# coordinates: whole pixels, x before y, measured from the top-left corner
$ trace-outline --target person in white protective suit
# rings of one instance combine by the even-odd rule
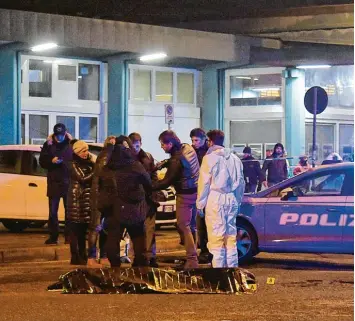
[[[236,222],[236,217],[238,213],[238,209],[241,203],[245,187],[243,172],[243,166],[241,160],[228,149],[223,147],[224,139],[224,133],[219,130],[212,130],[207,133],[209,149],[203,159],[200,171],[198,183],[198,194],[196,203],[199,215],[203,216],[203,209],[206,208],[205,215],[208,237],[208,249],[213,254],[212,266],[215,268],[230,267],[238,267],[237,233]]]

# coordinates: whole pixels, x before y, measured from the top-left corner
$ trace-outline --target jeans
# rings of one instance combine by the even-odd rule
[[[132,266],[149,266],[145,256],[146,251],[145,232],[145,228],[144,221],[139,223],[133,224],[124,224],[120,223],[116,217],[112,216],[107,219],[108,225],[108,234],[107,238],[106,247],[107,256],[109,260],[112,267],[118,267],[121,265],[120,258],[120,243],[125,228],[132,239],[134,254],[135,255],[134,260]]]
[[[72,223],[74,222],[70,223],[70,241],[71,263],[74,264],[85,264],[87,260],[86,247],[86,235],[88,227],[88,223]]]
[[[146,256],[148,260],[150,260],[156,258],[156,242],[155,231],[156,213],[152,214],[149,213],[146,218],[145,223],[146,244]]]
[[[69,235],[70,228],[67,219],[67,198],[68,197],[64,196],[63,197],[50,197],[48,198],[49,202],[49,211],[48,226],[50,237],[51,239],[56,240],[58,239],[59,233],[58,211],[60,200],[62,198],[63,198],[63,202],[65,210],[65,228],[64,233],[66,240]]]
[[[176,198],[176,207],[177,225],[178,231],[183,239],[186,252],[186,259],[187,257],[186,266],[188,268],[198,268],[198,263],[196,247],[196,208],[196,200],[197,196],[195,192],[195,194],[178,194]]]

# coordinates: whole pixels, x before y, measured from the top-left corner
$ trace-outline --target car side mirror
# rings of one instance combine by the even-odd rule
[[[293,197],[296,201],[297,198],[297,195],[295,195],[294,191],[289,191],[282,197],[281,198],[282,201],[286,201],[292,199]]]

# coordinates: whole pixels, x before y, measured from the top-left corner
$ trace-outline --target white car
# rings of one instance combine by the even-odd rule
[[[39,161],[40,152],[42,146],[38,145],[5,145],[0,147],[0,220],[7,229],[14,232],[18,232],[23,230],[28,227],[40,227],[45,225],[48,219],[48,198],[46,197],[47,183],[47,171],[40,166]],[[157,215],[157,226],[165,224],[174,224],[176,221],[176,215],[175,194],[172,188],[163,191],[159,201],[160,205]],[[102,148],[102,144],[89,144],[89,149],[91,153],[98,154]],[[64,207],[61,201],[58,216],[60,222],[64,222]]]

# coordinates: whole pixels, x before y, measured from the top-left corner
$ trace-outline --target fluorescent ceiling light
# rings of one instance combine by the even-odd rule
[[[145,55],[140,57],[139,59],[144,62],[145,61],[150,61],[155,60],[162,59],[167,57],[167,54],[162,52],[161,53],[157,53]]]
[[[51,49],[58,47],[59,46],[55,43],[44,43],[46,44],[37,45],[31,48],[32,51],[37,52],[43,51]]]
[[[42,62],[46,63],[50,63],[59,64],[64,63],[69,64],[71,63],[67,61],[62,59],[56,59],[54,60],[45,60]]]
[[[296,68],[301,69],[318,69],[329,68],[332,66],[330,65],[299,65],[301,66],[297,66]]]
[[[269,87],[267,88],[251,88],[251,90],[256,91],[278,91],[281,89],[278,87]]]
[[[244,76],[237,76],[234,78],[241,79],[245,79],[250,80],[251,78],[252,77]]]

